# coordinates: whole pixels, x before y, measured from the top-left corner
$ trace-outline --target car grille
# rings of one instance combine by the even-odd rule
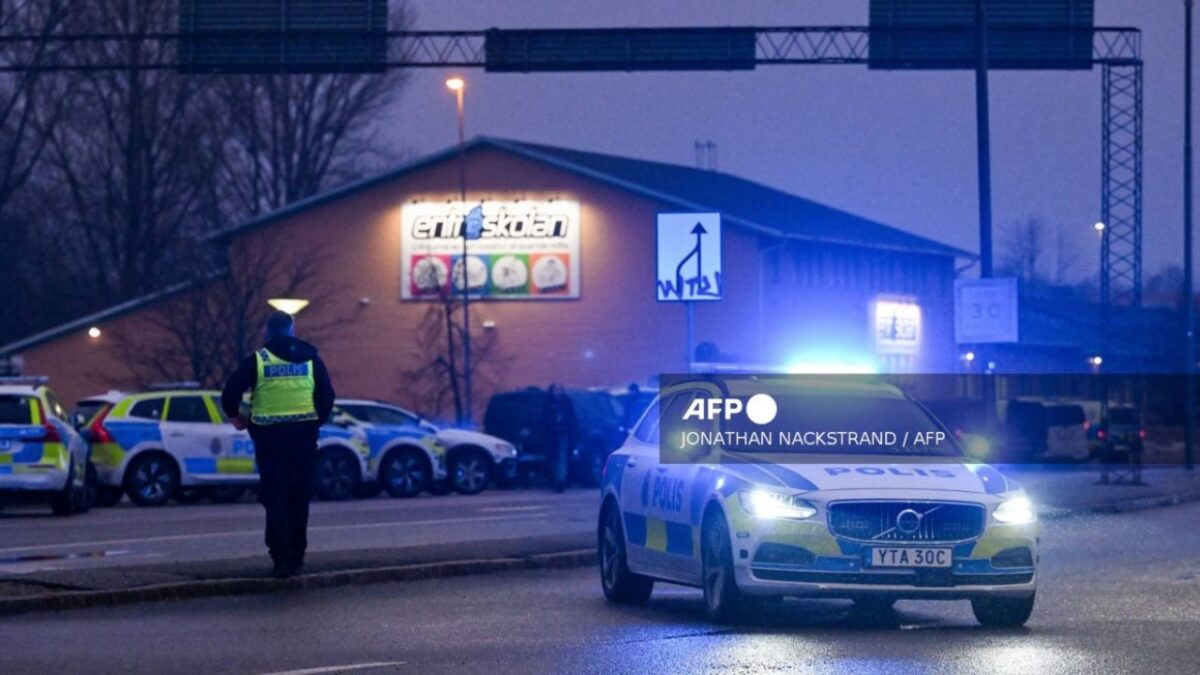
[[[982,505],[948,502],[871,501],[867,502],[837,502],[829,506],[829,528],[836,536],[863,541],[948,542],[972,539],[982,535],[985,511]],[[903,529],[898,525],[898,518],[904,511],[912,511],[921,516],[914,519],[910,513],[902,521],[907,527]]]

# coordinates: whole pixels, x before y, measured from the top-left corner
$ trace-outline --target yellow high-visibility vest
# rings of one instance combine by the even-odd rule
[[[251,402],[252,408],[251,420],[254,424],[263,425],[305,421],[314,421],[318,419],[313,399],[315,384],[312,361],[293,363],[280,358],[264,348],[256,351],[257,376]]]

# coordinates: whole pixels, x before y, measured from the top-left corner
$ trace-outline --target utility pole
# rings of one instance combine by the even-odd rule
[[[985,0],[976,0],[976,56],[975,79],[976,105],[980,257],[980,277],[984,279],[993,277],[992,220],[990,174],[990,144],[988,78],[988,27]],[[993,351],[990,345],[982,345],[983,376],[981,390],[984,406],[989,419],[996,414],[996,393],[994,376],[988,371],[993,359]]]
[[[463,405],[458,422],[462,425],[470,425],[472,419],[471,354],[471,332],[469,316],[470,294],[469,274],[467,206],[466,201],[465,125],[465,114],[464,103],[465,83],[462,78],[455,77],[447,80],[447,87],[455,93],[457,118],[459,179],[461,208],[463,209],[461,224],[462,250],[461,270],[462,276],[463,328]]]
[[[1184,271],[1183,298],[1185,310],[1186,363],[1184,372],[1186,378],[1185,427],[1185,466],[1188,471],[1194,470],[1195,424],[1194,420],[1195,404],[1195,388],[1194,377],[1196,354],[1195,356],[1193,280],[1192,159],[1192,98],[1191,94],[1192,76],[1192,36],[1193,0],[1185,0],[1185,28],[1184,141],[1184,169],[1183,173],[1184,187]]]
[[[981,278],[990,278],[993,274],[991,191],[990,184],[990,141],[989,118],[987,16],[985,0],[976,0],[976,31],[977,37],[975,79],[977,130],[977,145]]]

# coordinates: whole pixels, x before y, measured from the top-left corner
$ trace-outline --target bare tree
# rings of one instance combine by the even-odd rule
[[[1030,282],[1042,281],[1041,263],[1047,252],[1046,248],[1049,242],[1048,227],[1045,221],[1036,217],[1030,217],[1011,225],[1002,238],[1002,248],[997,267],[1003,274],[1013,275]]]
[[[1018,277],[1032,285],[1067,285],[1079,280],[1073,278],[1081,257],[1078,236],[1072,235],[1063,226],[1052,226],[1040,217],[1029,217],[1011,225],[1003,234],[1001,241],[1002,246],[997,266],[999,273]]]
[[[43,39],[27,43],[13,42],[0,44],[0,65],[25,68],[0,75],[0,284],[10,290],[5,302],[0,303],[0,343],[37,328],[34,310],[39,306],[30,293],[11,292],[27,287],[36,270],[29,259],[28,246],[36,228],[32,227],[35,204],[25,196],[25,189],[42,157],[50,134],[68,104],[60,82],[38,69],[59,57],[59,50]],[[26,0],[0,3],[0,33],[7,35],[48,36],[56,32],[65,18],[67,9],[65,0]]]
[[[74,97],[70,110],[48,143],[52,197],[62,208],[48,227],[52,233],[70,233],[58,239],[59,253],[88,275],[75,285],[94,291],[97,303],[109,303],[160,289],[170,280],[183,245],[207,229],[204,217],[214,196],[213,178],[218,160],[211,98],[207,95],[208,79],[179,75],[169,70],[104,69],[76,74],[70,79]],[[73,5],[67,26],[74,32],[108,32],[131,35],[172,29],[177,3],[173,0],[91,0]],[[159,41],[124,40],[93,47],[74,57],[82,62],[119,62],[157,66],[172,64],[173,50]]]
[[[408,78],[402,70],[379,74],[290,74],[227,76],[216,81],[216,89],[227,120],[221,167],[221,195],[224,215],[233,221],[267,212],[362,176],[376,166],[380,147],[375,141],[377,115],[397,98]],[[404,3],[395,3],[389,21],[394,31],[409,27],[409,13]]]
[[[443,278],[418,285],[426,288],[441,287],[442,291],[428,301],[427,308],[415,331],[415,345],[421,366],[401,373],[401,392],[407,396],[420,414],[435,418],[445,418],[450,410],[460,425],[468,419],[462,392],[465,373],[462,367],[462,350],[464,327],[461,318],[461,297],[450,290]],[[502,375],[504,359],[500,356],[495,332],[482,330],[480,312],[472,312],[470,374],[476,393],[491,390]],[[423,271],[428,274],[438,274],[435,266],[427,266]]]
[[[340,287],[323,274],[329,255],[314,248],[295,250],[270,241],[243,243],[231,254],[231,267],[214,272],[210,266],[200,264],[193,267],[190,278],[174,287],[175,293],[159,302],[149,317],[147,326],[138,326],[119,333],[113,348],[117,360],[125,364],[140,385],[156,381],[189,380],[216,387],[240,360],[260,346],[265,321],[271,309],[267,301],[274,297],[304,297],[317,306],[331,307]],[[318,340],[347,318],[336,315],[322,323],[303,325],[305,336]]]

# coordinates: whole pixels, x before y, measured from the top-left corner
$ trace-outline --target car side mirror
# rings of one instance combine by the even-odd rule
[[[347,414],[343,413],[336,413],[331,420],[332,424],[343,427],[348,427],[353,426],[355,420]]]

